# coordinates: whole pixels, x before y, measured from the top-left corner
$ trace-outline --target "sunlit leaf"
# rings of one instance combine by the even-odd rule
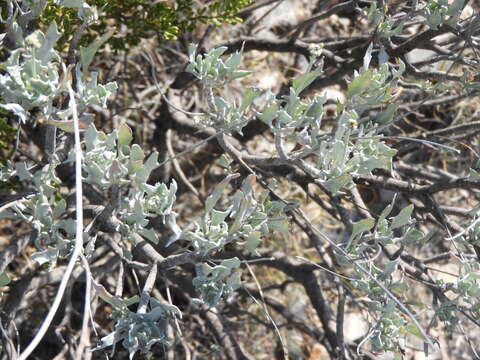
[[[129,145],[133,139],[132,131],[130,127],[126,124],[123,124],[119,126],[117,137],[118,135],[118,145],[121,146],[125,145]]]
[[[352,233],[350,237],[350,240],[354,238],[358,235],[364,232],[366,232],[372,229],[375,224],[375,220],[371,218],[368,218],[361,220],[352,224]]]
[[[347,96],[350,98],[354,96],[362,93],[368,89],[372,81],[372,72],[370,71],[366,71],[366,72],[354,78],[348,85]]]
[[[398,215],[393,218],[392,222],[390,227],[392,230],[403,226],[408,224],[410,220],[414,207],[412,203],[406,207],[402,209]]]
[[[292,83],[293,88],[295,92],[295,93],[299,94],[307,87],[317,78],[321,75],[323,71],[321,69],[317,69],[317,70],[303,74],[294,79]]]
[[[102,45],[107,41],[108,41],[113,34],[113,31],[109,31],[101,36],[100,38],[96,40],[87,47],[80,46],[80,61],[82,65],[82,70],[85,75],[88,73],[88,68],[92,61],[95,54]]]
[[[328,190],[334,194],[336,193],[342,188],[350,182],[351,180],[350,176],[348,174],[344,174],[329,180],[324,183],[324,185]]]
[[[11,279],[6,272],[2,272],[0,275],[0,287],[6,286],[6,285],[10,283]]]
[[[239,174],[230,174],[217,185],[211,195],[206,199],[205,204],[205,209],[207,213],[211,211],[214,207],[220,198],[225,188],[227,187],[231,180],[237,178],[241,175]]]

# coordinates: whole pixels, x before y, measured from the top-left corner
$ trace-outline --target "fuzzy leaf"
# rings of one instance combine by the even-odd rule
[[[393,118],[395,111],[398,109],[399,105],[398,103],[392,103],[390,104],[389,104],[386,110],[380,113],[374,118],[374,122],[379,124],[381,125],[385,125],[391,122]]]
[[[28,119],[28,115],[24,108],[20,105],[18,104],[11,103],[7,104],[0,104],[0,107],[3,108],[8,111],[11,111],[12,113],[20,118],[21,123],[26,123],[27,119]]]
[[[217,185],[210,196],[206,199],[205,204],[205,209],[208,214],[214,207],[220,198],[222,193],[226,187],[227,187],[231,180],[237,178],[241,175],[239,174],[230,174]]]
[[[258,231],[252,231],[248,236],[245,243],[244,244],[245,250],[251,253],[253,253],[256,248],[257,248],[261,241],[261,233]]]
[[[367,218],[359,221],[352,224],[352,233],[350,237],[350,240],[354,238],[358,235],[364,232],[366,232],[372,229],[375,224],[375,220],[371,218]]]
[[[408,224],[410,220],[414,207],[412,203],[410,205],[402,209],[398,215],[393,218],[390,228],[392,230],[403,226]]]
[[[372,42],[367,49],[366,53],[364,57],[363,64],[363,68],[365,72],[368,70],[372,56],[373,44],[373,42]]]
[[[322,70],[321,69],[317,69],[317,70],[300,75],[300,76],[293,80],[293,88],[295,92],[295,93],[299,94],[307,87],[317,78],[322,74]]]
[[[83,0],[62,0],[58,1],[59,0],[55,1],[56,5],[72,8],[81,8],[85,6],[85,1]]]
[[[117,136],[118,138],[118,145],[121,146],[125,145],[129,145],[133,139],[132,131],[130,127],[126,124],[123,124],[119,127]]]
[[[422,340],[426,340],[425,339],[420,330],[415,324],[411,323],[412,324],[408,324],[406,327],[407,332],[413,335]]]
[[[0,287],[6,286],[6,285],[10,283],[11,279],[10,278],[6,272],[4,272],[0,274]]]
[[[347,96],[350,98],[356,95],[363,93],[370,85],[372,81],[372,71],[368,71],[354,78],[348,85]]]
[[[141,148],[138,144],[134,144],[131,148],[130,157],[132,161],[134,161],[143,160],[145,157],[145,155],[142,149]]]
[[[381,65],[387,63],[388,63],[388,58],[389,60],[388,53],[384,50],[386,49],[382,46],[380,49],[378,56],[379,61],[379,65]]]
[[[82,70],[84,75],[88,75],[88,68],[93,59],[94,55],[103,44],[110,39],[113,34],[113,31],[109,31],[101,37],[92,43],[87,47],[80,47],[80,59],[82,66]]]
[[[349,183],[351,179],[349,175],[347,174],[343,174],[339,176],[329,180],[324,183],[324,185],[328,190],[334,194],[336,193],[342,188]]]
[[[460,14],[463,8],[465,1],[466,0],[455,0],[448,8],[447,14],[454,17],[458,17]]]
[[[32,260],[36,261],[39,265],[42,265],[46,263],[55,264],[57,260],[58,256],[58,249],[56,248],[48,248],[48,249],[41,251],[35,253],[31,255]]]
[[[396,195],[395,195],[391,203],[384,208],[381,213],[379,217],[378,222],[380,222],[386,219],[390,214],[392,210],[396,199]]]
[[[158,244],[159,240],[157,233],[154,230],[150,229],[140,229],[138,232],[138,234],[151,241],[152,243],[157,244]]]

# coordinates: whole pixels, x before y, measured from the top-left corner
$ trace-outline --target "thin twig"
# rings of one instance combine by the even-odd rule
[[[66,270],[64,274],[55,298],[50,308],[48,313],[41,326],[34,338],[23,352],[19,355],[19,360],[26,360],[38,345],[43,338],[51,323],[58,309],[69,280],[78,258],[83,248],[83,208],[82,175],[82,156],[80,142],[79,122],[78,118],[77,107],[73,90],[69,83],[68,88],[70,99],[70,104],[73,114],[73,118],[75,142],[75,162],[76,184],[76,231],[75,246]]]
[[[92,277],[89,264],[85,256],[82,253],[80,256],[85,272],[85,293],[84,308],[82,320],[82,326],[77,349],[76,348],[75,360],[81,360],[85,359],[84,352],[86,347],[90,346],[90,336],[89,327],[88,325],[91,318],[92,320],[92,326],[94,326],[93,321],[93,315],[91,309],[92,282]]]
[[[147,307],[150,299],[150,295],[153,288],[154,287],[157,274],[157,263],[152,264],[152,265],[141,294],[140,300],[138,306],[137,313],[140,314],[146,313]]]
[[[172,130],[168,129],[166,133],[166,143],[167,149],[170,159],[172,159],[173,167],[174,165],[175,170],[182,181],[190,190],[193,194],[195,194],[203,203],[203,198],[198,191],[192,184],[188,179],[183,171],[180,166],[174,152],[172,144]]]
[[[285,360],[289,360],[289,352],[285,342],[275,322],[269,313],[268,308],[266,304],[264,299],[264,295],[260,284],[253,271],[251,267],[248,263],[245,263],[248,270],[254,280],[258,290],[260,296],[262,300],[262,305],[260,305],[258,301],[251,295],[251,297],[257,305],[262,306],[265,314],[268,319],[273,326],[281,344],[283,352],[284,358]],[[244,289],[248,292],[246,288]]]

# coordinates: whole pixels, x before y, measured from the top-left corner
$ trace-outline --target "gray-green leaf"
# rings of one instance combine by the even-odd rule
[[[371,230],[375,224],[375,220],[371,218],[367,218],[359,221],[352,224],[352,233],[350,237],[350,240],[354,238],[358,235],[364,232]]]
[[[392,230],[403,226],[408,224],[410,220],[410,218],[414,208],[413,204],[410,204],[410,205],[401,210],[399,214],[393,218],[390,228]]]

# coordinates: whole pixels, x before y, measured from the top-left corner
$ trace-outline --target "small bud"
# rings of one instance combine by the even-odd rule
[[[321,44],[311,44],[308,46],[311,56],[314,56],[312,57],[317,58],[321,56],[323,51],[323,47],[324,47],[323,43],[319,43]]]

